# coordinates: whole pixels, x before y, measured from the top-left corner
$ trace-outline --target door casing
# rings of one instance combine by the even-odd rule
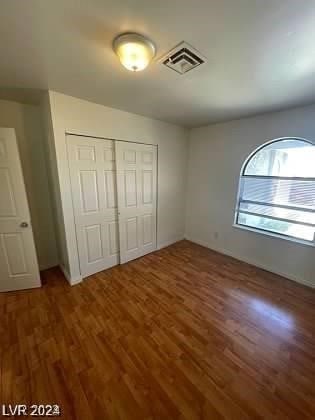
[[[113,145],[118,144],[116,143],[122,144],[137,145],[150,146],[154,148],[155,152],[156,177],[155,178],[154,185],[156,193],[155,208],[155,219],[154,240],[155,244],[153,249],[148,252],[151,252],[156,249],[157,245],[156,243],[157,239],[157,203],[158,199],[157,192],[158,191],[157,184],[157,164],[158,146],[156,145],[140,142],[131,142],[123,140],[112,139],[108,139],[103,137],[98,137],[80,134],[72,132],[68,132],[66,135],[66,142],[68,157],[68,164],[70,176],[70,180],[71,190],[72,192],[72,177],[71,172],[69,150],[69,139],[75,137],[83,140],[83,145],[85,141],[85,145],[89,143],[90,145],[94,141],[102,143],[103,142],[112,142]],[[72,200],[74,218],[74,222],[76,233],[77,248],[79,264],[80,271],[83,278],[89,275],[93,272],[87,272],[81,267],[80,260],[80,253],[78,243],[77,230],[75,213],[76,209],[76,203]],[[118,260],[114,261],[106,267],[106,266],[97,271],[101,271],[123,262],[118,257]],[[118,215],[118,208],[117,210],[117,217]],[[71,279],[68,280],[71,282]]]

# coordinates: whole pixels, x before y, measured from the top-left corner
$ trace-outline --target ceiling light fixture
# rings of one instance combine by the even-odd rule
[[[134,72],[144,70],[148,65],[155,55],[155,48],[154,44],[150,40],[139,34],[133,33],[126,33],[117,36],[113,42],[113,49],[119,58],[122,65],[129,70]]]

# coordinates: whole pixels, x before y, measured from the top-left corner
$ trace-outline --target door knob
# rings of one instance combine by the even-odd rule
[[[27,228],[28,227],[28,223],[26,222],[22,222],[20,225],[21,228]]]

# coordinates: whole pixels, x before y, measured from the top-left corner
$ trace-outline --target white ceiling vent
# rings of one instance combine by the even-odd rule
[[[206,59],[197,50],[187,43],[183,41],[175,47],[164,56],[161,59],[162,64],[181,74],[183,74],[206,62]]]

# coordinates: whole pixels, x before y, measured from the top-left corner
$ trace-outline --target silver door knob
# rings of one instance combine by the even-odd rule
[[[21,228],[27,228],[28,227],[28,223],[26,222],[22,222],[20,225]]]

